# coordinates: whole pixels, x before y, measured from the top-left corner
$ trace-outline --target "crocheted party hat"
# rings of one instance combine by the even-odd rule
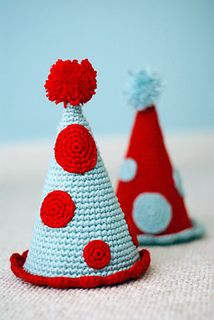
[[[145,250],[138,252],[136,243],[130,234],[125,218],[114,192],[102,160],[98,151],[89,125],[82,112],[82,105],[91,99],[96,89],[96,72],[87,59],[80,62],[76,60],[57,61],[52,67],[45,86],[49,100],[59,103],[63,101],[65,109],[60,123],[52,157],[44,189],[42,202],[33,233],[30,249],[21,255],[14,253],[11,258],[11,269],[16,276],[39,286],[45,285],[59,288],[72,287],[88,288],[119,283],[139,277],[146,271],[150,263],[150,254]]]
[[[128,222],[131,225],[133,232],[137,237],[140,244],[153,245],[158,245],[171,244],[190,240],[202,236],[204,231],[202,226],[190,219],[184,201],[184,194],[180,177],[178,172],[173,168],[168,154],[166,148],[159,122],[157,111],[154,105],[162,89],[162,84],[157,74],[151,73],[145,71],[141,71],[133,77],[133,86],[130,91],[129,102],[136,110],[136,115],[134,125],[132,131],[126,156],[121,167],[117,189],[117,197]]]

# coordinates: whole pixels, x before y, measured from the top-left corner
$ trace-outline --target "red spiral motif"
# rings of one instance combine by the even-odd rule
[[[49,193],[44,199],[41,206],[40,212],[40,216],[44,224],[52,228],[59,228],[64,227],[70,222],[74,215],[74,212],[76,208],[75,204],[72,199],[70,195],[66,192],[60,190],[56,190]]]
[[[57,138],[55,145],[55,158],[58,164],[66,171],[72,173],[82,174],[93,169],[97,162],[97,152],[96,145],[93,138],[89,132],[84,126],[77,124],[73,124],[68,126],[60,132]]]
[[[109,245],[105,242],[101,240],[91,240],[85,247],[83,251],[83,255],[84,259],[88,266],[94,269],[101,269],[108,265],[111,259],[111,255]]]

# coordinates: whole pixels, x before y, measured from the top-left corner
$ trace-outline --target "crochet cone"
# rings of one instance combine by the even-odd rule
[[[203,227],[189,217],[184,200],[184,194],[181,179],[177,170],[173,169],[169,156],[166,149],[161,129],[159,123],[158,115],[154,103],[161,90],[161,82],[157,75],[149,73],[145,71],[140,71],[134,78],[132,90],[131,90],[129,102],[137,110],[126,156],[121,167],[120,178],[117,188],[117,196],[123,211],[131,227],[133,233],[137,236],[138,240],[141,245],[158,245],[171,244],[191,240],[202,236],[204,232]]]
[[[56,103],[63,102],[65,106],[64,112],[60,123],[52,157],[44,189],[40,211],[37,218],[29,251],[25,251],[22,255],[16,253],[11,256],[11,269],[16,276],[28,282],[41,286],[45,285],[59,288],[74,287],[90,288],[105,285],[110,285],[123,282],[127,280],[140,277],[147,269],[150,263],[150,257],[148,251],[144,250],[138,252],[134,239],[130,234],[125,218],[113,190],[107,173],[91,132],[89,125],[82,112],[82,104],[88,101],[96,91],[96,73],[87,59],[80,62],[68,60],[64,61],[58,60],[52,68],[45,86],[48,98]]]

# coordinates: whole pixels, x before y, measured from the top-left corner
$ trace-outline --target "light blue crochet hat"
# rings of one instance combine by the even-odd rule
[[[59,78],[56,79],[56,73],[69,75],[66,85],[69,87],[73,86],[69,93],[65,93],[65,87],[63,87],[63,101],[66,105],[59,127],[53,154],[45,184],[41,208],[37,218],[29,251],[22,254],[13,254],[11,258],[11,267],[16,276],[36,285],[46,285],[60,288],[71,287],[82,287],[87,288],[118,283],[138,277],[149,267],[150,259],[148,251],[143,250],[139,253],[130,233],[122,211],[114,192],[108,175],[94,141],[90,127],[82,112],[81,102],[90,98],[95,93],[96,83],[95,79],[96,73],[88,61],[86,67],[81,64],[72,66],[77,69],[78,82],[85,82],[74,88],[75,78],[70,77],[69,69],[74,63],[59,60],[52,68],[45,86],[50,100],[51,94],[59,96],[56,92],[60,87]],[[71,106],[71,96],[75,98],[78,105]],[[89,88],[86,95],[80,91]],[[81,72],[85,73],[82,79]],[[66,62],[68,67],[64,70]]]

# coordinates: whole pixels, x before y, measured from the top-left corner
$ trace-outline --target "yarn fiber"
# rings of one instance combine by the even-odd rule
[[[34,230],[31,244],[24,268],[28,273],[44,276],[58,277],[60,276],[75,277],[91,275],[97,275],[104,276],[109,275],[118,271],[129,269],[136,261],[140,259],[138,251],[132,241],[125,219],[114,192],[109,178],[99,153],[97,151],[97,163],[93,169],[82,174],[70,173],[64,170],[56,161],[53,155],[49,169],[43,193],[43,198],[55,190],[62,190],[70,195],[76,206],[75,213],[71,221],[63,228],[51,228],[45,225],[42,221],[40,215],[38,215]],[[83,255],[84,247],[93,240],[101,240],[108,244],[111,254],[111,259],[108,265],[101,269],[95,269],[90,267],[86,262]],[[64,112],[59,128],[59,133],[69,125],[74,124],[78,124],[84,127],[92,134],[88,123],[82,113],[81,107],[67,107]]]

